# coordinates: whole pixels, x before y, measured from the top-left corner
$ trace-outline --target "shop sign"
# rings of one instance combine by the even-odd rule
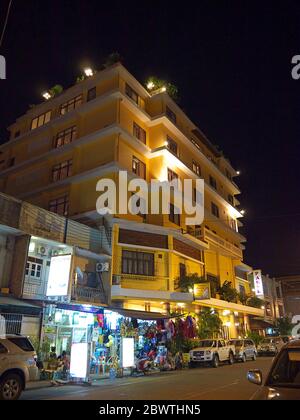
[[[70,276],[71,267],[72,255],[58,255],[60,256],[55,256],[51,258],[50,269],[49,274],[48,281],[47,294],[46,292],[47,297],[55,297],[66,296],[68,293],[69,282]]]
[[[134,350],[134,338],[123,337],[121,340],[121,364],[122,368],[129,368],[134,366],[135,365]]]
[[[211,297],[210,283],[197,283],[195,284],[194,285],[194,295],[195,299],[199,300],[203,300],[210,299]]]
[[[58,242],[64,242],[65,222],[65,218],[59,216],[40,208],[34,206],[28,203],[22,203],[20,219],[19,225],[19,229],[28,234],[35,236],[57,241]]]
[[[253,271],[253,281],[254,285],[253,286],[256,296],[262,298],[264,297],[264,292],[263,285],[262,274],[261,270],[257,270]]]
[[[86,343],[74,343],[71,348],[70,373],[71,377],[81,379],[87,379],[88,373],[88,344]]]

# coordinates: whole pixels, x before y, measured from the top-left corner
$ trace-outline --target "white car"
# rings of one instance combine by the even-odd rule
[[[190,351],[190,361],[189,366],[192,368],[198,364],[207,363],[211,364],[214,368],[218,367],[220,362],[228,362],[231,366],[234,362],[234,353],[235,349],[234,346],[226,344],[225,340],[217,339],[219,340],[201,340],[198,347]]]
[[[284,346],[286,344],[290,341],[289,337],[287,336],[282,336],[278,337],[270,337],[264,338],[262,342],[259,344],[257,349],[258,351],[258,355],[261,356],[273,356],[277,355]]]
[[[36,365],[36,353],[29,339],[25,337],[17,335],[8,335],[4,336],[0,336],[0,400],[18,400],[28,381],[37,379],[38,373],[38,369]]]

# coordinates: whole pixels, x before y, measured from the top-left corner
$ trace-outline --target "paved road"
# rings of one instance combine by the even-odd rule
[[[57,387],[34,390],[29,390],[23,393],[22,399],[57,400],[63,399],[72,400],[88,399],[93,400],[200,400],[214,400],[219,399],[226,400],[230,399],[239,400],[249,399],[257,389],[257,386],[250,384],[246,378],[246,374],[249,369],[257,368],[262,370],[265,376],[270,366],[272,358],[260,358],[255,362],[239,363],[232,366],[225,365],[221,366],[217,369],[206,367],[180,371],[154,374],[145,377],[117,379],[113,382],[106,380],[99,381],[98,384],[90,387],[68,386]]]

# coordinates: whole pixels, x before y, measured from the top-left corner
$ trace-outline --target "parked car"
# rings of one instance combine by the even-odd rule
[[[254,400],[300,400],[300,340],[296,340],[290,342],[284,346],[274,360],[269,374],[264,385],[263,382],[263,376],[261,370],[255,370],[249,371],[247,377],[250,382],[260,386],[260,388],[251,399]]]
[[[235,360],[245,362],[248,360],[252,360],[255,361],[257,357],[257,349],[254,342],[252,340],[248,339],[233,339],[228,342],[229,345],[234,346],[234,354]]]
[[[15,400],[19,398],[27,383],[28,382],[37,378],[38,373],[38,369],[36,365],[36,353],[29,339],[25,337],[17,335],[6,335],[3,339],[0,335],[0,400]]]
[[[201,340],[198,347],[190,351],[190,360],[189,367],[193,368],[199,364],[208,363],[215,368],[219,367],[220,362],[227,362],[232,365],[234,362],[234,346],[226,344],[225,340]]]
[[[289,342],[290,338],[287,336],[281,336],[277,337],[272,337],[264,338],[262,342],[259,344],[257,349],[258,351],[258,355],[261,356],[269,356],[269,355],[273,356],[279,353],[279,352],[284,345]]]

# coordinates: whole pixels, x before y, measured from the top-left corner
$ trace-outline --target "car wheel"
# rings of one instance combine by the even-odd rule
[[[257,354],[254,352],[252,359],[254,361],[256,361],[257,357]]]
[[[19,375],[15,374],[6,374],[8,375],[4,376],[0,383],[0,400],[15,400],[19,399],[20,396],[22,391],[23,386],[21,377]]]
[[[219,358],[217,354],[215,354],[213,358],[212,365],[213,368],[218,368],[219,366]]]
[[[228,361],[229,365],[233,365],[234,363],[234,357],[233,353],[230,353],[229,356],[229,360]]]
[[[247,359],[245,353],[244,353],[241,359],[242,362],[245,363],[246,363]]]

